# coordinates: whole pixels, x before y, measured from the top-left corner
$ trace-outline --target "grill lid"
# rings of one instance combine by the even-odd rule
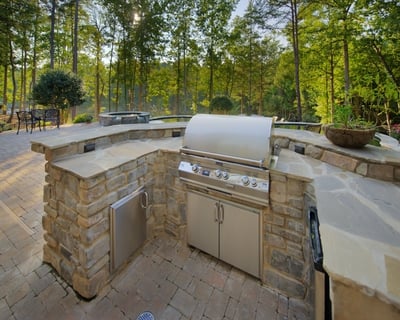
[[[206,156],[210,156],[218,159],[227,160],[243,163],[257,165],[263,167],[268,167],[270,159],[271,149],[271,143],[270,138],[272,133],[273,123],[273,118],[254,116],[237,116],[219,115],[199,114],[192,117],[187,126],[184,138],[182,152]]]

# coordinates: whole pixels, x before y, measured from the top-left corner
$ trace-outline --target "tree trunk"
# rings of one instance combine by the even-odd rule
[[[187,78],[188,72],[188,67],[186,62],[186,58],[187,52],[186,54],[187,48],[187,43],[186,32],[185,30],[184,39],[183,58],[183,113],[185,114],[187,113],[188,93],[188,76]],[[182,112],[180,111],[182,110],[178,109],[179,112]]]
[[[180,98],[181,74],[181,65],[180,52],[178,48],[177,61],[177,81],[176,86],[177,84],[176,93],[176,102],[174,107],[173,108],[173,114],[179,114],[180,106]]]
[[[8,82],[8,66],[6,62],[3,67],[4,67],[3,84],[3,104],[5,107],[7,111],[8,108],[7,106],[8,102],[7,90]],[[9,123],[11,123],[12,119],[12,113],[7,121]]]
[[[111,112],[112,92],[112,66],[113,62],[114,46],[115,26],[115,20],[113,20],[112,37],[110,53],[110,59],[108,71],[108,85],[109,89],[108,96],[108,111]]]
[[[291,0],[291,11],[292,17],[291,21],[292,25],[292,43],[294,56],[295,72],[295,90],[296,94],[297,112],[297,121],[302,121],[302,107],[301,102],[300,79],[300,71],[299,73],[300,65],[298,37],[298,15],[297,0]]]
[[[263,78],[264,73],[263,66],[261,62],[261,70],[259,78],[260,82],[259,87],[259,102],[258,111],[258,115],[262,115],[263,111],[263,101],[264,83],[264,76]]]
[[[247,113],[251,114],[252,112],[252,84],[253,64],[253,57],[252,52],[253,54],[252,41],[252,34],[250,31],[249,38],[249,63],[248,82],[248,104],[247,109],[248,107]]]
[[[38,29],[38,19],[39,17],[38,14],[35,18],[34,33],[33,44],[32,61],[32,65],[31,84],[31,89],[36,85],[36,81],[37,61],[37,49]],[[33,100],[33,108],[35,108],[35,103]],[[37,6],[39,6],[39,1],[37,1]]]
[[[115,97],[116,95],[115,104],[115,111],[118,112],[119,108],[119,104],[120,90],[119,86],[120,82],[120,79],[117,75],[116,80],[116,88]],[[116,74],[118,75],[120,72],[120,63],[121,59],[117,59]]]
[[[100,37],[97,37],[96,44],[96,79],[95,98],[95,116],[97,119],[100,113],[100,73],[101,53],[101,48]]]
[[[26,71],[27,65],[26,60],[27,52],[23,49],[21,49],[21,58],[22,66],[20,76],[20,91],[19,95],[20,105],[20,110],[25,110],[26,108],[25,98],[26,90]]]
[[[344,85],[345,99],[345,103],[346,105],[350,104],[350,78],[349,57],[349,52],[347,34],[347,24],[345,20],[344,23],[344,29],[343,48],[344,68]]]
[[[74,24],[73,37],[73,60],[72,71],[76,76],[78,73],[78,38],[79,10],[79,0],[75,0]],[[71,106],[71,120],[73,121],[76,116],[77,111],[77,107],[75,106]]]
[[[10,51],[9,56],[10,60],[11,74],[13,86],[12,97],[11,115],[10,118],[11,120],[14,113],[16,100],[17,88],[17,84],[15,72],[14,57],[14,55],[12,43],[10,39],[9,45]]]
[[[73,59],[72,72],[75,74],[79,73],[78,72],[78,33],[79,13],[79,0],[75,0],[75,5],[74,20],[73,39]]]
[[[50,37],[50,69],[52,70],[54,69],[55,51],[55,20],[56,4],[56,0],[52,0],[51,14],[51,18]]]
[[[330,83],[331,101],[331,122],[334,122],[333,116],[335,111],[335,89],[334,82],[334,55],[333,50],[331,50],[330,57]]]
[[[213,43],[211,43],[211,45],[209,49],[210,50],[209,54],[210,64],[209,85],[209,102],[210,104],[214,96],[214,83],[213,85],[214,79],[214,58],[213,49],[214,51]]]

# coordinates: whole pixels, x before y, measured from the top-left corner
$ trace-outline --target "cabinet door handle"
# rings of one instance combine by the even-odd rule
[[[149,204],[149,197],[148,192],[144,191],[141,197],[141,202],[140,204],[143,209],[147,209]],[[144,202],[143,200],[144,198]]]
[[[215,203],[214,208],[215,208],[215,212],[213,213],[215,213],[214,218],[215,218],[215,222],[219,222],[219,207],[218,203]]]
[[[220,211],[221,215],[220,218],[219,223],[222,224],[224,220],[224,205],[222,204],[220,204]]]

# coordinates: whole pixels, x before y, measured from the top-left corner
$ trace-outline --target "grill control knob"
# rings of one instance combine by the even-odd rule
[[[196,173],[199,172],[200,167],[198,166],[200,165],[195,164],[193,165],[192,166],[192,171]]]
[[[222,176],[222,171],[220,169],[216,169],[218,170],[215,170],[215,174],[217,178],[221,178]]]
[[[245,184],[245,186],[249,185],[250,181],[248,176],[242,176],[241,180],[244,186]]]
[[[222,173],[222,176],[225,181],[226,180],[229,178],[229,173],[225,171]]]
[[[250,181],[252,187],[256,187],[257,186],[257,182],[256,178],[252,178]]]

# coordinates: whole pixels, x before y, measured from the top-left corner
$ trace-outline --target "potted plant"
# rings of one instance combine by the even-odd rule
[[[351,148],[362,148],[372,140],[373,140],[375,133],[375,126],[370,123],[358,118],[354,118],[351,105],[343,105],[335,107],[334,118],[334,123],[328,124],[324,126],[324,131],[326,138],[334,144],[342,147]]]

